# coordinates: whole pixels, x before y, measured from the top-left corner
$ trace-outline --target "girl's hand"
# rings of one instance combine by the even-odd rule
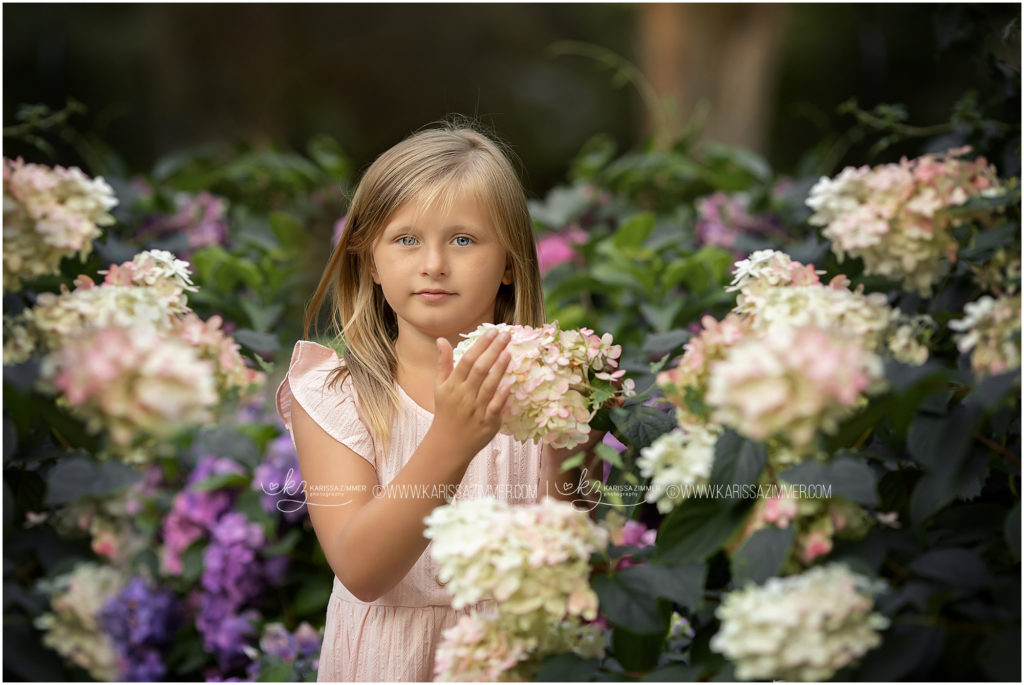
[[[488,331],[464,355],[453,369],[453,348],[444,337],[437,340],[439,353],[434,392],[435,412],[431,430],[437,430],[438,437],[447,440],[460,458],[468,462],[494,437],[501,425],[503,413],[511,391],[511,386],[502,386],[500,382],[511,360],[511,355],[505,349],[511,338],[507,332]]]

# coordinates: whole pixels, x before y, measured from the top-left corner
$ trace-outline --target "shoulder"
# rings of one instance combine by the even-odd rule
[[[300,339],[294,345],[288,369],[275,394],[277,409],[287,428],[290,428],[290,407],[293,400],[298,401],[311,416],[317,415],[321,404],[326,403],[336,408],[347,403],[356,404],[356,397],[351,380],[347,374],[338,383],[330,383],[338,375],[333,373],[345,367],[344,359],[333,349],[315,342]]]

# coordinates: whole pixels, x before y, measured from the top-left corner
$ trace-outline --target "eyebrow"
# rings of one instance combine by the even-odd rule
[[[460,224],[447,225],[443,230],[450,231],[478,231],[482,230],[479,226],[468,224]],[[393,226],[386,229],[388,233],[411,231],[416,230],[416,225],[401,225],[399,226]]]

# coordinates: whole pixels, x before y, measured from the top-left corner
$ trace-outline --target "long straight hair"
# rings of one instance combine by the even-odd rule
[[[512,269],[512,284],[502,284],[496,296],[494,322],[538,326],[545,320],[542,288],[532,227],[522,184],[501,143],[462,122],[451,122],[413,134],[380,155],[365,171],[353,194],[343,233],[329,260],[305,315],[305,337],[329,293],[333,300],[330,334],[344,346],[343,363],[327,377],[328,388],[350,375],[365,419],[386,450],[392,421],[400,405],[394,382],[398,362],[394,345],[398,332],[396,316],[371,276],[370,265],[373,246],[394,213],[408,202],[419,201],[427,206],[438,201],[447,206],[462,193],[474,192],[486,207]]]

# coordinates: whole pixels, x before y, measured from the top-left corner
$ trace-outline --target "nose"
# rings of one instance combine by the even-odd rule
[[[443,246],[435,245],[427,248],[424,252],[424,261],[422,265],[422,272],[424,276],[435,277],[442,277],[446,275],[448,270],[446,253]]]

